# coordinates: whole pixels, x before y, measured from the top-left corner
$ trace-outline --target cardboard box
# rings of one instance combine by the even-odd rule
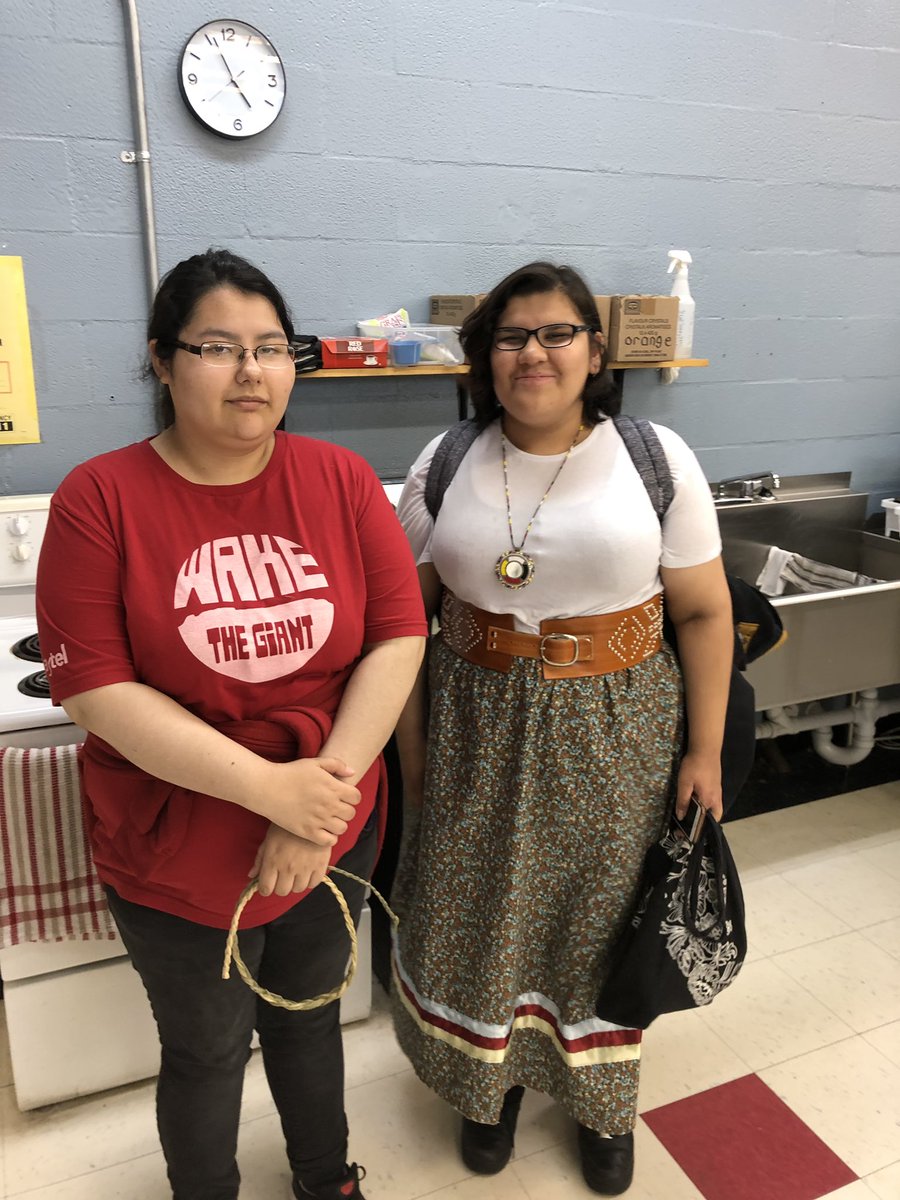
[[[627,362],[653,362],[673,359],[675,354],[678,311],[678,297],[643,295],[610,296],[608,340],[610,361]]]
[[[477,294],[452,294],[432,295],[430,299],[430,323],[438,325],[449,325],[460,326],[464,320],[481,302],[487,293]]]
[[[600,318],[602,332],[608,339],[610,330],[610,310],[612,297],[595,295],[593,298],[597,306]]]
[[[388,343],[387,339],[358,337],[328,338],[321,338],[322,364],[324,369],[356,369],[386,367],[388,362]]]

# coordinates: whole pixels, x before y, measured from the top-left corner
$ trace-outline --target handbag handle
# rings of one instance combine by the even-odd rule
[[[721,941],[726,935],[725,908],[725,862],[723,850],[723,836],[719,823],[708,812],[700,837],[691,849],[685,872],[685,882],[683,900],[683,923],[693,936]],[[707,923],[701,926],[698,922],[699,900],[703,859],[706,855],[712,860],[716,906],[716,912]]]

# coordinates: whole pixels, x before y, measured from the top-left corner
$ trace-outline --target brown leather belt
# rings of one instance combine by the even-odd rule
[[[544,679],[571,678],[600,675],[630,667],[650,657],[660,649],[662,624],[662,592],[636,607],[605,614],[573,618],[548,619],[541,622],[539,635],[515,631],[513,614],[498,614],[476,608],[445,590],[442,603],[441,620],[442,637],[448,647],[465,659],[478,665],[503,672],[509,672],[513,657],[525,657],[540,660]]]

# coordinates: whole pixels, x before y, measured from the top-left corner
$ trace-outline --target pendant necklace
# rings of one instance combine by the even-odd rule
[[[520,543],[516,546],[512,525],[506,439],[501,426],[502,462],[507,516],[510,544],[510,550],[500,555],[495,564],[495,573],[502,585],[510,589],[518,589],[528,585],[533,580],[535,572],[535,561],[523,551],[525,542],[543,505],[576,445],[585,425],[580,424],[572,443],[562,459],[545,492],[538,503],[526,528]]]

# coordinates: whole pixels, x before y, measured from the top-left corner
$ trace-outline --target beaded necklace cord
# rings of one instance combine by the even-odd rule
[[[540,511],[576,445],[584,427],[583,422],[578,428],[571,444],[563,457],[543,495],[539,501],[527,525],[520,543],[516,544],[512,523],[508,469],[507,442],[501,425],[502,462],[507,519],[510,542],[510,550],[500,555],[495,564],[495,574],[503,586],[512,589],[517,589],[528,585],[533,579],[535,571],[534,560],[524,552],[525,542],[534,525]]]

